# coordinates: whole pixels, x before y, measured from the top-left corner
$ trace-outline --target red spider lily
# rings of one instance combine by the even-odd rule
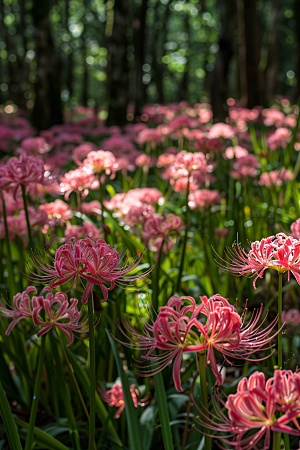
[[[296,418],[300,411],[297,405],[293,411],[280,416],[280,407],[278,407],[275,396],[271,394],[267,386],[272,383],[273,377],[265,383],[265,377],[263,373],[255,372],[248,379],[244,378],[239,382],[236,394],[232,394],[228,396],[227,401],[222,400],[221,396],[218,394],[212,397],[215,414],[212,414],[202,406],[196,406],[203,419],[198,416],[197,419],[198,423],[209,430],[221,433],[227,433],[211,436],[220,439],[226,444],[238,450],[249,450],[255,447],[260,440],[264,438],[262,450],[266,450],[270,448],[270,441],[271,431],[282,432],[298,436],[300,434],[298,425],[296,430],[289,425],[292,422],[297,423]],[[223,412],[224,406],[227,410],[227,414]]]
[[[50,173],[45,171],[44,165],[43,161],[35,157],[22,153],[19,158],[15,157],[10,158],[5,165],[0,168],[0,177],[1,181],[0,186],[3,190],[13,191],[13,195],[16,201],[17,192],[21,185],[24,185],[27,189],[38,184],[49,184],[54,180]]]
[[[110,390],[105,392],[101,392],[100,395],[101,399],[109,404],[109,406],[114,406],[118,408],[117,412],[115,413],[114,418],[118,419],[123,411],[125,407],[125,402],[123,393],[122,384],[120,383],[115,383]],[[133,403],[136,408],[139,406],[145,406],[148,402],[148,398],[144,399],[138,400],[140,393],[133,383],[130,387],[130,392],[132,397]]]
[[[13,309],[8,309],[0,304],[0,315],[9,318],[14,318],[8,327],[5,334],[8,336],[16,324],[21,320],[25,318],[32,318],[33,322],[36,327],[42,327],[36,335],[39,337],[45,334],[55,327],[64,333],[69,339],[69,345],[71,345],[74,339],[74,332],[84,333],[88,332],[88,328],[82,330],[81,328],[86,324],[88,319],[80,323],[82,312],[77,309],[78,300],[73,298],[69,301],[66,294],[62,292],[53,293],[49,292],[45,296],[33,296],[30,299],[29,292],[37,293],[36,287],[29,286],[25,291],[16,295],[13,300]],[[43,310],[45,319],[42,319],[41,314]]]
[[[214,349],[222,353],[225,358],[230,357],[240,359],[250,359],[251,355],[259,350],[266,350],[271,347],[265,347],[273,338],[278,332],[270,336],[271,332],[276,325],[278,318],[276,317],[269,326],[263,329],[262,328],[267,316],[264,319],[261,324],[257,325],[263,311],[263,305],[258,311],[254,311],[248,323],[245,325],[234,306],[230,305],[229,302],[218,294],[209,298],[200,296],[202,303],[201,313],[208,317],[204,326],[201,322],[199,328],[204,337],[204,342],[207,354],[206,363],[210,364],[218,384],[222,384],[222,377],[218,370],[214,354]],[[259,360],[267,358],[267,356]]]
[[[68,291],[73,288],[78,279],[82,279],[87,281],[81,303],[86,304],[90,293],[94,285],[100,286],[103,294],[103,303],[108,299],[108,290],[113,289],[116,285],[124,289],[128,286],[135,286],[134,282],[144,278],[150,273],[152,267],[142,274],[126,275],[138,266],[142,259],[143,253],[128,264],[128,257],[120,268],[119,266],[125,254],[119,254],[116,249],[112,248],[104,241],[99,239],[95,243],[89,238],[76,240],[72,237],[56,251],[55,258],[50,257],[54,265],[49,264],[40,256],[33,254],[32,259],[33,264],[43,275],[33,275],[34,280],[49,283],[49,287],[53,289],[69,281],[73,280],[72,284]]]
[[[175,386],[177,391],[181,392],[180,369],[183,353],[202,351],[205,349],[205,345],[200,342],[199,323],[197,320],[201,306],[196,306],[195,300],[191,297],[180,298],[176,296],[172,296],[169,300],[166,306],[160,308],[160,310],[155,321],[152,320],[153,325],[146,323],[144,325],[144,334],[139,334],[127,320],[123,320],[125,331],[119,326],[120,331],[130,340],[130,343],[122,343],[129,347],[134,347],[139,346],[142,350],[147,350],[147,354],[142,356],[142,358],[151,362],[149,369],[144,370],[138,365],[139,375],[144,376],[153,375],[159,372],[169,365],[175,357],[173,368],[173,377]],[[156,348],[164,351],[159,355],[152,354]],[[191,304],[184,307],[184,300],[188,300]],[[130,337],[127,336],[126,332],[130,333]]]
[[[227,255],[230,260],[229,264],[218,255],[219,259],[229,265],[226,267],[218,263],[220,267],[227,269],[237,276],[248,275],[255,278],[253,282],[254,289],[256,289],[255,283],[258,278],[262,278],[266,269],[272,269],[276,270],[280,273],[288,272],[288,276],[290,279],[290,271],[300,285],[300,241],[290,236],[286,236],[283,232],[279,234],[251,243],[251,249],[248,254],[240,245],[237,239],[237,244],[232,246],[232,250],[227,249]]]
[[[171,297],[166,306],[161,307],[156,319],[152,324],[144,323],[144,335],[137,332],[128,321],[123,320],[125,331],[120,327],[121,332],[127,337],[128,332],[130,343],[122,343],[130,347],[138,346],[147,352],[142,358],[152,362],[149,369],[140,371],[140,366],[137,367],[140,375],[144,376],[156,374],[170,364],[175,357],[173,368],[173,377],[175,386],[178,391],[182,391],[180,380],[180,368],[183,352],[207,352],[206,362],[211,365],[218,384],[223,383],[215,359],[214,350],[220,351],[225,358],[229,357],[241,359],[249,359],[252,354],[259,350],[266,350],[271,347],[265,347],[278,332],[273,335],[269,336],[277,322],[277,316],[269,326],[262,330],[263,322],[257,325],[262,313],[263,308],[253,313],[248,324],[244,325],[243,321],[234,306],[230,305],[228,301],[218,294],[209,298],[201,296],[202,304],[197,306],[193,297],[184,297],[180,298],[176,296]],[[205,325],[200,321],[201,314],[207,317]],[[160,355],[152,354],[155,349],[164,350]],[[184,300],[188,300],[192,305],[184,306]]]
[[[266,386],[266,390],[269,395],[273,396],[275,401],[277,405],[277,409],[279,409],[284,412],[292,412],[296,410],[300,411],[300,373],[294,373],[290,370],[276,370],[274,375],[275,376],[268,380]]]

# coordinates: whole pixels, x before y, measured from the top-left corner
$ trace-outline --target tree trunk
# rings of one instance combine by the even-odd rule
[[[266,63],[261,58],[261,70],[264,70],[264,89],[265,93],[264,98],[264,102],[267,106],[269,104],[276,94],[276,90],[278,82],[279,68],[279,45],[280,47],[278,32],[278,25],[280,10],[280,0],[273,0],[272,5],[269,11],[268,31],[267,48],[265,49],[266,57]]]
[[[133,34],[133,38],[135,65],[135,94],[134,98],[135,102],[135,114],[140,115],[142,106],[146,103],[146,90],[145,85],[142,81],[143,75],[143,66],[145,62],[145,52],[146,30],[146,20],[147,4],[147,0],[142,0],[141,4],[137,11],[137,14],[134,15],[132,19]]]
[[[295,29],[296,40],[297,50],[297,59],[296,74],[297,84],[295,90],[294,97],[294,101],[298,101],[300,94],[300,29],[299,25],[300,17],[300,4],[299,0],[294,0],[294,7]]]
[[[128,0],[115,0],[112,34],[108,38],[108,59],[107,82],[107,89],[109,106],[108,109],[108,117],[107,121],[108,125],[123,125],[126,121],[127,105],[129,100],[128,96],[129,90],[129,70],[127,60],[127,37],[126,33],[129,21],[129,5]]]
[[[219,48],[215,63],[214,69],[212,75],[212,79],[210,91],[211,93],[211,102],[214,120],[224,120],[227,114],[226,101],[228,97],[228,75],[230,62],[234,54],[234,42],[236,26],[236,11],[235,0],[218,0],[218,5],[221,17],[221,22],[222,26],[218,42]]]
[[[50,26],[49,15],[51,4],[50,0],[34,0],[31,11],[33,20],[36,51],[36,68],[35,95],[35,101],[32,116],[33,125],[39,130],[46,129],[55,124],[59,124],[63,121],[61,100],[60,97],[60,62],[56,54]]]
[[[260,44],[259,19],[257,11],[257,0],[244,0],[244,13],[245,31],[246,53],[247,88],[247,107],[252,108],[263,103],[262,88],[262,74],[259,69],[260,55]]]

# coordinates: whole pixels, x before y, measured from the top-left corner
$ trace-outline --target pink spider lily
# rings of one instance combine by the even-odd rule
[[[142,359],[150,361],[150,367],[143,370],[142,366],[137,366],[139,375],[144,376],[154,375],[162,370],[174,361],[173,370],[173,378],[176,389],[180,392],[182,391],[180,376],[180,369],[183,353],[188,352],[204,351],[205,345],[200,340],[197,317],[201,306],[196,306],[195,300],[191,297],[180,298],[176,296],[172,296],[165,307],[161,307],[156,319],[152,324],[144,323],[144,335],[137,332],[127,320],[123,320],[124,330],[119,326],[120,331],[129,339],[129,343],[121,342],[128,347],[134,347],[138,346],[142,349],[147,351],[146,355],[142,355]],[[157,349],[164,351],[158,355],[152,353]],[[188,300],[191,304],[184,306],[184,300]]]
[[[32,156],[28,156],[22,153],[19,158],[15,157],[11,157],[0,169],[0,187],[4,190],[13,192],[13,196],[15,200],[18,191],[21,185],[25,186],[27,189],[38,184],[50,184],[53,180],[53,176],[50,176],[50,173],[45,171],[43,160]]]
[[[142,260],[143,254],[135,258],[132,262],[128,263],[128,257],[120,267],[126,253],[119,254],[116,249],[112,248],[104,241],[99,239],[95,243],[89,238],[76,240],[71,238],[55,252],[55,258],[49,256],[53,264],[49,264],[39,255],[32,254],[32,263],[43,275],[39,275],[33,274],[33,280],[49,284],[50,289],[54,289],[72,280],[72,284],[68,291],[73,288],[78,279],[87,281],[82,298],[82,303],[86,304],[90,293],[94,285],[100,286],[103,294],[103,303],[108,299],[108,290],[112,290],[116,286],[123,288],[136,286],[135,282],[144,278],[152,271],[152,267],[142,274],[126,275],[136,268]]]
[[[16,295],[13,300],[13,309],[9,309],[0,304],[0,314],[1,316],[13,319],[6,331],[6,335],[9,335],[12,330],[19,321],[25,318],[31,318],[35,326],[41,328],[37,333],[38,338],[39,337],[49,332],[54,326],[66,335],[69,341],[70,346],[74,340],[74,332],[83,333],[88,332],[88,328],[82,330],[82,327],[87,324],[88,318],[84,321],[80,322],[82,314],[77,308],[78,300],[73,298],[69,301],[66,294],[62,292],[58,292],[54,294],[50,291],[44,296],[29,296],[30,292],[38,293],[34,286],[29,286],[26,290]]]
[[[192,297],[184,297],[180,298],[176,296],[171,297],[166,306],[160,308],[156,320],[151,319],[153,324],[144,323],[144,333],[142,334],[135,330],[128,321],[123,320],[124,329],[118,327],[125,336],[130,335],[128,344],[121,342],[130,347],[138,346],[143,350],[147,351],[146,355],[142,355],[142,359],[151,361],[150,368],[141,370],[141,365],[137,366],[140,375],[146,376],[155,374],[167,367],[174,359],[173,372],[174,385],[178,391],[182,391],[180,380],[180,369],[183,352],[206,352],[206,363],[211,365],[218,384],[222,383],[222,377],[218,370],[217,364],[215,359],[214,350],[219,351],[226,358],[250,359],[251,355],[257,351],[270,349],[266,346],[278,332],[270,336],[270,334],[277,322],[277,316],[268,327],[262,329],[263,322],[258,325],[263,309],[253,313],[249,322],[245,325],[234,306],[230,305],[228,301],[218,294],[209,298],[201,296],[202,304],[198,305]],[[201,323],[201,315],[206,317],[206,324]],[[188,300],[192,305],[184,306],[184,300]],[[158,349],[164,351],[158,355],[153,352]],[[264,359],[268,357],[259,358]]]
[[[202,303],[200,312],[207,317],[205,325],[200,323],[199,328],[204,337],[205,348],[207,353],[206,362],[211,365],[214,374],[218,384],[222,384],[222,377],[218,369],[215,358],[214,349],[223,354],[224,358],[228,361],[227,357],[249,360],[252,354],[260,350],[266,350],[271,347],[266,347],[278,332],[270,336],[271,332],[276,325],[278,317],[273,320],[270,325],[265,328],[262,327],[267,317],[258,325],[259,320],[263,311],[263,306],[258,310],[253,312],[249,321],[246,325],[235,308],[225,299],[218,294],[209,298],[200,296]],[[266,359],[269,355],[259,359],[261,360]]]
[[[239,382],[236,393],[228,396],[227,401],[224,401],[219,394],[212,396],[212,401],[215,411],[213,415],[206,409],[197,405],[196,406],[199,412],[202,417],[197,416],[197,422],[204,427],[212,432],[214,431],[220,434],[210,436],[221,440],[232,448],[239,450],[249,450],[256,447],[260,440],[264,439],[262,450],[266,450],[270,449],[271,431],[287,433],[292,435],[299,436],[299,427],[296,421],[296,418],[300,411],[298,406],[291,412],[280,415],[280,408],[273,393],[268,389],[268,384],[272,384],[273,378],[265,382],[265,375],[256,371],[248,379],[245,377]],[[291,421],[297,424],[297,429],[290,427]],[[227,414],[223,411],[227,408]]]
[[[119,418],[125,407],[125,402],[123,393],[122,384],[120,383],[115,383],[110,390],[108,390],[105,392],[101,392],[100,395],[101,399],[109,404],[109,406],[113,406],[118,408],[114,416],[115,420]],[[139,390],[135,387],[135,383],[130,386],[130,392],[132,397],[133,403],[136,408],[139,406],[146,406],[148,398],[139,400],[138,399],[140,394]]]
[[[227,255],[230,260],[229,263],[217,255],[222,261],[229,265],[226,267],[221,263],[217,264],[222,268],[226,268],[236,276],[250,275],[248,277],[255,277],[253,283],[254,289],[256,289],[256,282],[258,278],[262,278],[266,269],[273,269],[281,273],[288,272],[288,278],[290,278],[290,271],[300,285],[300,241],[290,236],[286,236],[283,232],[279,234],[251,243],[251,249],[248,254],[241,246],[237,240],[237,244],[232,246],[232,250],[227,249]]]

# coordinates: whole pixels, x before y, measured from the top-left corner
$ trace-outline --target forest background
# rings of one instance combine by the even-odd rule
[[[134,120],[140,115],[143,105],[150,103],[162,103],[167,104],[184,100],[194,103],[210,100],[215,120],[222,120],[226,117],[227,99],[232,97],[239,100],[242,106],[251,108],[257,105],[269,106],[275,95],[289,96],[295,102],[300,94],[300,27],[300,2],[296,0],[189,0],[0,0],[0,104],[8,105],[12,103],[22,110],[29,111],[33,126],[39,129],[46,129],[52,125],[62,123],[64,109],[75,108],[79,105],[95,108],[103,119],[107,118],[108,125],[120,125]]]

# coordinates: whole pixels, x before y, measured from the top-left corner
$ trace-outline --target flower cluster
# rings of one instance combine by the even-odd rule
[[[119,254],[116,249],[112,248],[104,241],[99,239],[95,243],[88,237],[84,239],[70,239],[57,250],[53,259],[49,253],[49,257],[53,264],[49,264],[43,259],[41,255],[32,254],[32,263],[41,273],[41,275],[36,275],[31,271],[33,279],[38,282],[48,283],[50,288],[54,289],[72,280],[71,286],[68,291],[72,288],[79,279],[87,281],[82,298],[82,303],[86,304],[90,293],[94,285],[100,286],[103,294],[104,303],[108,297],[108,290],[114,289],[115,285],[123,288],[135,286],[135,282],[146,277],[152,269],[152,268],[142,274],[127,275],[136,268],[142,260],[143,254],[129,262],[127,257],[124,262],[125,253]]]
[[[125,403],[123,391],[122,384],[117,382],[110,389],[105,392],[104,391],[100,392],[101,399],[106,402],[111,406],[118,408],[114,416],[115,420],[119,418],[125,407]],[[139,399],[140,393],[138,389],[134,384],[130,384],[130,391],[134,406],[137,408],[139,405],[144,407],[147,403],[147,399]]]
[[[211,365],[218,384],[222,384],[222,377],[218,370],[215,355],[216,350],[226,358],[249,359],[253,353],[271,348],[269,343],[276,334],[270,335],[277,322],[277,316],[268,327],[262,329],[263,322],[258,324],[262,315],[263,307],[253,313],[248,323],[246,325],[234,306],[230,305],[228,301],[218,294],[209,298],[200,296],[201,304],[197,305],[193,297],[171,297],[166,306],[161,307],[156,319],[152,320],[152,324],[144,323],[144,334],[140,333],[134,329],[128,320],[123,320],[123,327],[119,326],[120,330],[130,341],[122,344],[132,347],[138,347],[147,351],[146,355],[142,355],[142,359],[151,362],[147,369],[138,364],[137,369],[140,375],[147,376],[157,373],[174,361],[173,370],[173,377],[175,386],[178,391],[182,391],[180,377],[180,368],[183,354],[187,352],[199,352],[206,353],[206,363]],[[155,350],[162,350],[160,354],[156,355]],[[189,304],[185,305],[186,300]]]
[[[215,437],[221,439],[224,443],[240,450],[249,450],[256,447],[259,441],[264,437],[263,450],[271,449],[271,431],[286,433],[296,436],[300,435],[297,419],[300,413],[300,375],[291,371],[276,370],[274,376],[266,381],[264,373],[256,371],[248,379],[244,377],[238,384],[236,393],[229,395],[225,402],[218,394],[212,398],[216,413],[212,415],[196,405],[200,415],[196,421],[207,429],[218,433]],[[227,414],[222,410],[223,405],[227,410]],[[217,401],[218,397],[222,405],[220,406]]]
[[[220,263],[220,267],[225,268],[237,276],[246,275],[250,277],[255,277],[253,283],[254,288],[256,289],[256,282],[258,278],[262,278],[266,269],[273,269],[280,273],[288,272],[288,279],[291,272],[300,285],[300,241],[282,233],[251,243],[251,250],[247,253],[240,245],[237,240],[237,244],[232,246],[232,250],[227,249],[227,256],[231,259],[229,263],[221,258],[221,261],[227,263],[227,267]]]
[[[35,327],[41,328],[37,333],[38,338],[39,337],[49,332],[51,328],[55,327],[65,334],[69,341],[70,346],[74,339],[74,332],[83,333],[88,332],[88,328],[82,329],[87,323],[87,319],[81,322],[82,312],[78,311],[78,300],[73,298],[69,301],[66,294],[62,292],[57,292],[53,294],[50,289],[46,296],[38,296],[34,295],[30,297],[30,292],[37,293],[36,287],[30,286],[25,290],[13,297],[13,309],[9,309],[0,304],[0,314],[1,316],[13,319],[6,331],[7,336],[12,330],[22,319],[31,318]]]

